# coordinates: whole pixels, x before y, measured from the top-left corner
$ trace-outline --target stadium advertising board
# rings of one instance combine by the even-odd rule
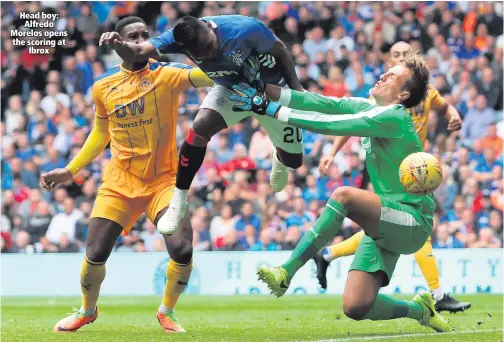
[[[82,254],[54,254],[30,255],[9,254],[1,256],[1,296],[64,296],[81,295],[78,283]],[[200,252],[195,254],[195,267],[185,293],[208,295],[251,295],[268,294],[266,287],[258,281],[255,272],[258,266],[262,264],[279,265],[288,258],[289,252]],[[436,255],[438,260],[444,290],[454,293],[503,293],[502,249],[455,249],[437,251]],[[166,279],[165,272],[168,259],[164,253],[113,253],[107,264],[107,276],[101,288],[101,295],[161,295]],[[399,261],[390,285],[383,289],[383,293],[414,293],[427,287],[413,256],[403,256]],[[316,294],[320,292],[315,275],[315,264],[311,261],[297,273],[287,294]],[[329,287],[325,294],[339,294],[343,292],[346,276],[352,259],[348,257],[333,262],[328,271]]]

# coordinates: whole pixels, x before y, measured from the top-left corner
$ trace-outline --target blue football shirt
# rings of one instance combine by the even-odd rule
[[[214,29],[218,40],[218,50],[217,55],[214,59],[193,60],[198,66],[202,70],[216,83],[230,88],[234,85],[245,80],[241,75],[242,66],[251,53],[264,54],[271,50],[276,40],[274,34],[260,21],[254,18],[238,15],[225,15],[221,16],[204,17],[200,19],[209,22]],[[176,53],[183,54],[192,59],[191,56],[187,56],[181,46],[175,42],[172,28],[159,36],[148,40],[156,48],[160,54],[172,54]],[[282,77],[277,69],[277,65],[273,57],[268,55],[270,62],[268,67],[261,66],[261,78],[265,83],[278,84],[282,84]]]

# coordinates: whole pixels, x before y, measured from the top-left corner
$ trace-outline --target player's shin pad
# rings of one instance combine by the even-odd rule
[[[398,318],[406,317],[419,320],[423,317],[423,309],[421,305],[412,301],[398,300],[382,294],[378,294],[375,302],[363,319],[376,320],[388,320]]]
[[[170,259],[168,264],[166,273],[167,279],[167,284],[166,282],[163,298],[163,306],[170,310],[174,309],[180,295],[184,290],[188,284],[193,266],[192,260],[189,264],[183,265],[184,264],[179,264]]]
[[[98,298],[101,285],[105,277],[106,271],[105,267],[105,263],[98,263],[90,261],[86,256],[81,266],[81,275],[80,279],[81,283],[82,299],[82,309],[86,311],[86,314],[93,314],[95,310]]]

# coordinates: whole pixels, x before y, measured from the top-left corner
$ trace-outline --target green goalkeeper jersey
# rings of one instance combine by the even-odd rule
[[[434,195],[415,195],[407,193],[403,188],[399,178],[399,167],[404,158],[413,153],[422,151],[421,143],[410,115],[404,106],[397,104],[385,106],[377,106],[374,101],[361,98],[332,98],[308,92],[300,92],[293,90],[282,90],[280,101],[283,106],[278,113],[278,119],[291,125],[314,132],[326,135],[343,136],[361,136],[361,143],[366,152],[366,165],[374,190],[378,194],[395,201],[413,206],[419,209],[431,221],[434,210]]]

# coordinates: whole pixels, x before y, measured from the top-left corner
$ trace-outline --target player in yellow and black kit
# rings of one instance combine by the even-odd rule
[[[210,86],[214,83],[199,69],[178,63],[163,63],[151,59],[133,63],[125,60],[122,64],[108,71],[94,82],[92,92],[96,109],[93,129],[81,150],[66,168],[54,170],[41,176],[41,185],[47,190],[53,190],[57,185],[70,182],[75,174],[100,154],[110,141],[112,157],[103,176],[103,182],[98,192],[89,224],[85,257],[81,267],[82,306],[77,312],[64,318],[55,325],[54,330],[60,332],[74,331],[95,320],[98,314],[97,303],[100,287],[105,275],[105,264],[119,235],[127,233],[141,214],[145,212],[150,220],[156,224],[167,209],[173,195],[178,162],[177,158],[176,135],[179,95],[190,87]],[[164,237],[170,258],[167,270],[167,280],[162,303],[158,311],[157,317],[165,332],[186,332],[174,316],[174,308],[189,279],[192,268],[192,229],[187,216],[182,227],[175,235]],[[127,17],[118,22],[115,29],[125,40],[138,43],[150,39],[145,21],[137,17]]]
[[[421,142],[424,145],[428,131],[428,115],[432,111],[442,114],[448,122],[448,131],[461,130],[461,120],[458,112],[453,106],[449,105],[434,87],[430,86],[426,98],[417,106],[408,110],[411,115]],[[462,303],[442,291],[440,284],[437,263],[433,251],[431,238],[429,237],[424,246],[414,254],[416,260],[421,269],[436,302],[436,310],[455,312],[468,309],[472,304],[468,303]],[[333,260],[343,256],[354,255],[364,234],[363,230],[345,241],[323,249],[314,259],[317,266],[317,277],[322,288],[327,288],[326,274],[329,263]],[[411,49],[411,45],[405,42],[398,42],[391,47],[390,54],[390,68],[400,63]],[[329,155],[321,159],[319,166],[321,173],[326,173],[329,167],[333,162],[335,156],[350,137],[338,137],[334,142],[333,149]],[[367,187],[369,178],[365,169],[361,187]]]

